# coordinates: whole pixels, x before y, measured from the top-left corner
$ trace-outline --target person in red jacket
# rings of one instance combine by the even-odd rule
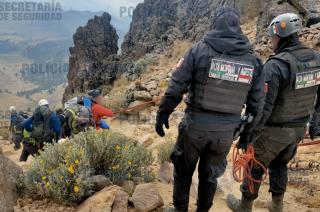
[[[100,128],[101,120],[104,117],[113,117],[114,113],[109,109],[103,106],[104,104],[104,99],[99,90],[95,89],[90,91],[89,90],[88,95],[93,98],[92,112],[94,121],[97,129],[99,129]]]

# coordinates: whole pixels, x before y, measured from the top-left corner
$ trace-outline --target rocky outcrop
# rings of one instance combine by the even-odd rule
[[[0,149],[0,171],[1,169],[0,176],[0,211],[3,212],[10,212],[14,210],[14,207],[19,196],[18,189],[17,191],[16,183],[18,178],[22,173],[22,169],[13,162],[5,157],[3,153],[1,147]]]
[[[133,17],[129,32],[127,34],[122,45],[122,53],[131,57],[138,58],[155,50],[159,51],[169,46],[177,39],[184,39],[199,40],[210,28],[215,10],[220,6],[237,6],[245,17],[254,17],[258,15],[260,10],[256,8],[261,8],[262,0],[241,0],[237,1],[231,0],[186,0],[182,1],[176,0],[145,0],[144,3],[139,4],[133,14]]]
[[[118,49],[117,43],[118,39],[118,36],[114,27],[110,24],[111,16],[107,13],[103,13],[103,16],[96,16],[92,19],[88,21],[87,25],[83,27],[79,27],[73,37],[74,43],[74,47],[70,48],[69,68],[68,77],[68,85],[64,93],[63,102],[64,102],[71,96],[76,93],[82,93],[90,89],[99,88],[103,85],[112,84],[113,81],[126,70],[128,65],[130,68],[131,62],[117,55]]]

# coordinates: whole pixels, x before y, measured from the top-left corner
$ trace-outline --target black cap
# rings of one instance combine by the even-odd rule
[[[94,90],[90,90],[88,93],[88,95],[92,97],[93,99],[101,95],[100,91],[97,89],[92,89]]]

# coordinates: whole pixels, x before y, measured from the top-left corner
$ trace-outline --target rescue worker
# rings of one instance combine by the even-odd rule
[[[256,159],[264,164],[269,170],[270,188],[269,190],[272,194],[272,202],[268,202],[268,210],[274,212],[279,212],[283,211],[283,201],[288,179],[287,174],[287,164],[296,155],[297,145],[304,137],[306,124],[313,109],[314,104],[318,89],[320,70],[320,58],[318,54],[300,43],[298,33],[302,27],[301,20],[298,15],[291,13],[286,13],[275,18],[271,23],[269,27],[270,34],[275,56],[270,57],[264,66],[266,77],[267,92],[262,117],[256,126],[252,134],[255,139],[247,141],[253,143]],[[241,201],[237,199],[232,195],[228,195],[227,200],[228,207],[233,211],[252,211],[252,206],[254,201],[258,196],[259,187],[261,183],[254,183],[254,194],[250,193],[248,187],[248,180],[245,179],[241,187],[242,195]],[[262,168],[258,166],[254,166],[252,170],[252,176],[256,179],[261,180],[263,173]],[[247,145],[243,139],[241,145]]]
[[[38,106],[35,110],[32,116],[23,122],[24,134],[24,142],[22,154],[20,158],[21,161],[26,161],[29,155],[33,155],[43,148],[45,143],[58,142],[61,136],[61,126],[60,121],[56,113],[51,111],[48,100],[44,99],[41,99],[38,104]]]
[[[188,211],[189,196],[192,177],[197,164],[200,158],[198,169],[199,177],[197,211],[209,211],[212,205],[214,196],[217,186],[217,180],[225,171],[227,163],[226,158],[232,144],[235,130],[240,123],[243,104],[247,104],[246,113],[256,116],[262,111],[264,99],[264,76],[260,60],[252,54],[251,47],[247,37],[241,31],[238,11],[233,8],[224,7],[217,10],[213,19],[212,30],[198,43],[193,46],[179,62],[159,107],[156,120],[156,132],[161,136],[165,135],[163,127],[169,128],[169,117],[176,107],[182,100],[184,94],[189,93],[186,102],[187,106],[184,117],[179,126],[179,135],[171,159],[175,166],[173,200],[175,211]],[[251,131],[250,124],[244,131]]]
[[[27,160],[30,155],[34,156],[39,153],[39,146],[35,144],[34,140],[32,140],[31,136],[31,132],[29,132],[25,129],[23,129],[23,142],[22,140],[23,146],[22,153],[21,153],[19,161],[22,162],[28,161]]]
[[[16,107],[14,106],[10,106],[9,110],[10,112],[10,125],[9,129],[11,133],[12,137],[12,141],[14,144],[14,150],[16,150],[20,149],[22,140],[23,139],[22,130],[22,124],[25,119],[23,114],[21,112],[17,112]]]
[[[92,111],[94,121],[97,129],[100,129],[103,125],[104,129],[109,129],[109,127],[105,121],[104,122],[103,117],[113,117],[113,112],[109,109],[103,106],[104,104],[104,99],[99,90],[95,89],[89,91],[88,94],[92,99],[93,100],[93,104],[91,109]]]

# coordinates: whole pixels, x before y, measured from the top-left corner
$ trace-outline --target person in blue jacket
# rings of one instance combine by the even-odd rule
[[[60,139],[62,130],[60,120],[56,113],[51,111],[49,107],[49,103],[47,99],[43,99],[39,101],[38,107],[35,110],[32,116],[23,122],[22,125],[24,132],[23,149],[22,154],[19,161],[26,161],[29,155],[33,155],[38,153],[43,147],[45,143],[49,143],[56,142]]]

